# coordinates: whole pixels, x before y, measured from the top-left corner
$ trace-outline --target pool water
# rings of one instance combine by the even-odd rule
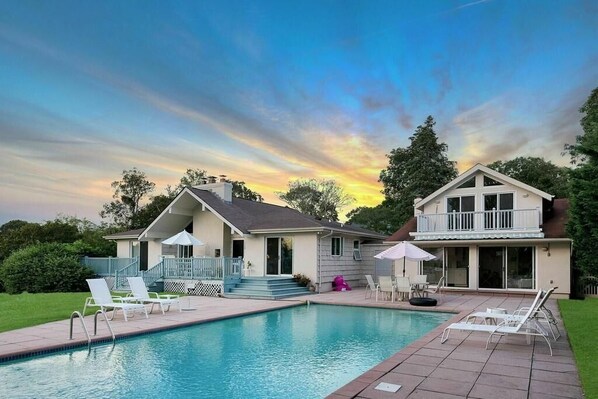
[[[401,311],[397,310],[312,304],[214,322],[121,340],[115,344],[94,346],[90,353],[84,348],[0,364],[0,398],[259,398],[321,398],[331,393],[448,319],[451,315],[446,313]]]

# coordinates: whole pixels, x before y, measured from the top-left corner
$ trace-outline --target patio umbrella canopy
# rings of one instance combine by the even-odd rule
[[[405,241],[403,241],[374,256],[375,258],[380,259],[388,259],[392,260],[403,259],[403,277],[405,274],[405,258],[414,261],[419,261],[432,260],[437,258],[435,256],[412,244]]]
[[[162,240],[162,244],[171,245],[187,246],[191,246],[195,245],[197,246],[204,245],[204,243],[196,238],[188,232],[183,230],[183,231],[163,241]]]

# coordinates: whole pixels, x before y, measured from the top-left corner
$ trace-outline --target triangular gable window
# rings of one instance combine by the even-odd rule
[[[472,177],[457,187],[458,189],[465,188],[470,188],[475,187],[475,177],[476,176]]]
[[[503,184],[487,176],[484,176],[484,186],[494,186],[501,185]]]

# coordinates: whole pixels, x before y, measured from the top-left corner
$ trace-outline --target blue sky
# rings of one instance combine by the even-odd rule
[[[386,155],[394,148],[407,146],[415,129],[430,114],[437,120],[436,133],[449,147],[448,154],[462,172],[474,164],[512,159],[517,156],[540,156],[564,166],[569,160],[561,155],[563,145],[580,133],[578,109],[598,83],[598,4],[594,1],[511,1],[507,0],[433,1],[124,1],[45,1],[7,0],[0,5],[0,223],[17,218],[33,221],[51,220],[59,213],[99,220],[100,205],[111,200],[111,182],[120,178],[123,169],[141,168],[156,185],[156,195],[169,184],[175,185],[188,167],[243,181],[271,202],[278,203],[273,192],[286,190],[288,181],[297,178],[333,178],[357,199],[352,206],[375,205],[382,200],[379,172],[388,165]]]

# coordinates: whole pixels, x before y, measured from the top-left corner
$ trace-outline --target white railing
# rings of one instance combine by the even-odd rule
[[[457,212],[437,214],[422,214],[417,216],[417,233],[464,232],[503,231],[539,230],[540,226],[540,213],[538,209],[524,209],[522,210],[495,210],[476,212]]]

